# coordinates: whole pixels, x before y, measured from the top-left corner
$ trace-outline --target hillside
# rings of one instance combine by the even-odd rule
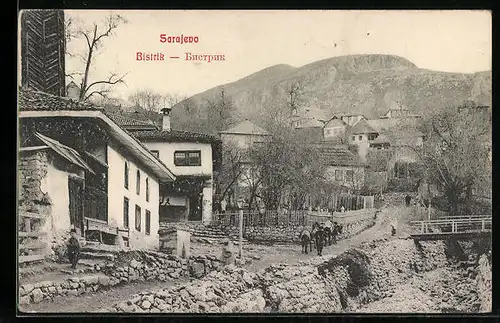
[[[491,71],[468,74],[450,73],[421,69],[405,58],[389,55],[350,55],[317,61],[300,67],[294,67],[287,65],[276,65],[252,74],[235,82],[223,85],[226,95],[231,98],[236,108],[235,119],[248,118],[262,124],[266,121],[266,111],[272,108],[282,109],[286,111],[287,91],[292,85],[298,83],[302,85],[301,105],[326,110],[328,114],[343,112],[362,113],[372,118],[378,117],[390,108],[402,106],[410,109],[412,113],[424,115],[459,104],[466,100],[472,100],[481,104],[491,104]],[[204,101],[216,99],[220,93],[220,85],[190,98],[174,107],[172,114],[172,123],[179,128],[187,127],[198,118],[203,118]],[[198,113],[193,113],[194,108]]]

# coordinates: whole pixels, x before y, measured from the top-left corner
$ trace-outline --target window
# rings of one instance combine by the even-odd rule
[[[361,141],[363,137],[362,135],[359,135],[358,139],[360,140],[358,141]]]
[[[151,215],[149,210],[146,210],[145,213],[145,233],[148,235],[150,235]]]
[[[149,178],[146,178],[146,201],[149,202]]]
[[[141,231],[141,210],[140,206],[136,205],[135,208],[135,227],[137,231]]]
[[[177,166],[201,166],[201,152],[199,151],[176,151],[174,154],[174,164]]]
[[[342,181],[342,171],[340,170],[335,170],[335,180],[338,181]]]
[[[356,137],[354,136],[352,136],[352,140],[355,141],[356,139]]]
[[[130,227],[129,226],[129,199],[125,197],[124,199],[123,210],[123,226],[126,228]]]
[[[151,150],[151,153],[158,158],[159,158],[159,151],[157,150]]]
[[[377,134],[373,133],[372,133],[368,135],[368,140],[373,140],[377,138]]]
[[[127,190],[129,186],[129,169],[128,164],[129,163],[125,162],[124,175],[124,186]]]
[[[136,191],[137,195],[140,195],[140,185],[141,187],[140,180],[140,171],[138,170],[137,169],[136,185]]]
[[[346,181],[349,182],[353,182],[354,180],[354,171],[352,170],[347,170],[346,173]]]

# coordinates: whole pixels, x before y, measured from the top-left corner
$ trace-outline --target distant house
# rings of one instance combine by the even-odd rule
[[[360,114],[338,114],[337,117],[348,125],[351,126],[362,120],[367,120],[367,119],[364,115]]]
[[[220,165],[221,155],[221,141],[217,137],[207,134],[182,131],[171,129],[170,116],[170,109],[163,109],[161,129],[153,123],[113,114],[113,119],[139,140],[160,160],[175,174],[176,180],[160,186],[160,198],[159,217],[161,222],[194,221],[201,221],[207,224],[211,222],[212,216],[213,175]]]
[[[295,131],[313,142],[317,142],[322,141],[324,137],[323,134],[324,124],[323,122],[316,119],[310,119],[303,121],[299,126],[295,127]]]
[[[327,167],[325,177],[331,182],[347,188],[351,190],[354,189],[360,189],[364,186],[365,180],[365,170],[366,166],[361,162],[358,156],[354,154],[344,147],[334,146],[326,144],[317,144],[316,147],[320,151],[320,155]]]
[[[242,149],[247,149],[257,142],[262,142],[266,140],[271,134],[267,131],[256,125],[248,120],[246,120],[226,130],[219,132],[221,140],[223,144],[233,144]]]
[[[169,168],[146,147],[116,123],[102,110],[90,104],[78,102],[69,98],[55,96],[40,92],[20,90],[18,102],[21,146],[20,171],[21,182],[19,195],[25,197],[20,202],[20,210],[34,211],[41,207],[50,218],[51,225],[45,228],[49,237],[61,237],[73,227],[79,234],[88,238],[95,236],[102,242],[111,244],[124,242],[134,249],[149,248],[156,248],[158,243],[160,183],[172,183],[176,178]],[[44,194],[43,202],[38,199],[39,194],[34,195],[25,191],[27,184],[34,179],[40,183],[39,188]],[[36,172],[38,176],[30,176]]]
[[[325,141],[335,141],[343,144],[348,130],[348,124],[340,119],[335,117],[329,121],[324,125],[323,132],[323,136]]]
[[[307,106],[309,107],[305,107],[298,109],[293,109],[290,121],[292,127],[295,128],[301,127],[306,128],[308,124],[313,125],[317,122],[323,123],[329,119],[327,116],[327,111],[316,107],[311,107]]]

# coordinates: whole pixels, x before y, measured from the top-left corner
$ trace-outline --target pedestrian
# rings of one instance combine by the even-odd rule
[[[396,229],[394,225],[391,225],[391,235],[394,236],[396,235]]]
[[[70,233],[71,237],[68,241],[67,247],[68,253],[68,257],[71,264],[71,269],[75,269],[79,259],[80,247],[79,242],[77,238],[76,229],[71,229]]]
[[[325,230],[323,224],[320,224],[316,232],[315,237],[318,256],[322,256],[322,252],[325,238]]]
[[[411,196],[407,194],[405,197],[406,208],[407,207],[409,207],[411,202]]]
[[[223,246],[222,251],[221,260],[224,264],[225,265],[235,264],[235,258],[233,252],[233,248],[231,241],[227,238],[225,238],[222,242]]]
[[[345,208],[342,204],[341,208],[341,212],[344,213],[345,212]]]

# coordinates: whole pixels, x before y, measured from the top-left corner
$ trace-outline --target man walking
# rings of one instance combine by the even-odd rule
[[[406,207],[409,207],[411,202],[411,196],[407,194],[405,197],[405,201]]]
[[[71,229],[70,233],[71,235],[70,239],[69,239],[67,248],[69,261],[70,261],[72,270],[73,269],[75,269],[79,259],[80,247],[78,240],[76,236],[76,229]]]

